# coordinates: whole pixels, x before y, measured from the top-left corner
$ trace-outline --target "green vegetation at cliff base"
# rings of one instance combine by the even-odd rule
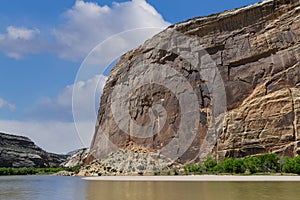
[[[260,155],[243,158],[225,158],[218,162],[214,158],[209,158],[202,163],[187,165],[183,167],[184,174],[188,175],[193,174],[250,174],[248,175],[255,174],[274,174],[279,173],[284,174],[282,173],[289,174],[296,174],[300,175],[300,154],[294,158],[286,157],[280,157],[276,154],[263,154],[265,155]],[[178,175],[179,173],[178,169],[173,169],[173,171],[169,171],[168,174]]]
[[[32,167],[26,168],[0,168],[0,176],[20,175],[43,175],[54,174],[61,171],[76,172],[80,169],[80,166],[74,166],[76,167],[61,168],[63,167],[55,168],[36,168]]]

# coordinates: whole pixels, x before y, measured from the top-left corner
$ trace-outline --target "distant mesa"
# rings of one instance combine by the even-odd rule
[[[23,136],[19,136],[2,133],[0,133],[0,167],[10,167],[14,168],[29,167],[43,168],[44,167],[58,167],[62,162],[66,161],[68,156],[49,153],[39,147],[32,141],[28,138]]]

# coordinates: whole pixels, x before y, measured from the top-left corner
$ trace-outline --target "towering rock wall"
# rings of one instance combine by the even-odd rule
[[[259,3],[254,5],[209,16],[196,18],[171,26],[148,41],[138,48],[122,56],[119,62],[112,70],[104,89],[99,110],[95,133],[90,152],[90,159],[100,159],[118,148],[127,149],[137,146],[145,148],[152,152],[158,152],[173,160],[182,163],[194,162],[209,156],[228,157],[242,157],[255,154],[270,153],[293,156],[299,152],[300,142],[299,114],[300,104],[300,68],[299,64],[300,58],[300,4],[298,0],[276,0]]]

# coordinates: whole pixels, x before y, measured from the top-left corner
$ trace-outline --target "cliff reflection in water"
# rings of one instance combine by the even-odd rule
[[[300,182],[160,182],[114,181],[88,181],[84,180],[79,177],[38,176],[37,176],[13,176],[9,177],[0,177],[0,200],[31,200],[35,199],[42,200],[186,200],[215,200],[219,199],[226,200],[250,200],[254,199],[273,200],[299,200],[300,192]]]
[[[88,200],[96,200],[100,199],[115,200],[181,200],[185,199],[189,200],[191,199],[195,200],[197,199],[214,200],[218,199],[227,200],[255,199],[274,200],[298,200],[300,193],[299,186],[300,188],[300,182],[124,182],[102,181],[89,181],[87,188],[87,196]]]

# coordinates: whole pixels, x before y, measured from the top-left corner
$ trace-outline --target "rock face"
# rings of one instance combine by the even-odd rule
[[[61,166],[64,167],[72,167],[79,166],[83,165],[88,155],[89,149],[87,148],[84,148],[68,153],[68,157],[66,161],[63,163],[61,163]]]
[[[95,135],[91,146],[90,160],[102,158],[118,148],[124,149],[131,143],[137,146],[142,146],[152,152],[158,152],[180,163],[194,162],[209,156],[226,157],[242,157],[250,155],[266,153],[277,153],[281,155],[294,156],[300,152],[300,64],[300,2],[296,0],[272,0],[258,3],[254,5],[209,16],[196,18],[171,26],[148,41],[138,48],[122,56],[119,62],[111,72],[102,95]]]
[[[36,146],[33,141],[26,137],[20,136],[11,135],[2,133],[0,133],[0,167],[12,167],[16,168],[27,167],[35,167],[39,168],[44,167],[58,167],[61,163],[65,161],[67,157],[66,155],[60,155],[49,153]]]
[[[106,157],[102,160],[97,160],[84,167],[80,171],[77,175],[80,176],[114,176],[119,175],[117,176],[130,175],[153,175],[153,172],[160,172],[161,169],[166,169],[174,163],[169,159],[156,153],[149,152],[145,151],[135,151],[124,149],[118,150],[120,151],[113,152]]]

